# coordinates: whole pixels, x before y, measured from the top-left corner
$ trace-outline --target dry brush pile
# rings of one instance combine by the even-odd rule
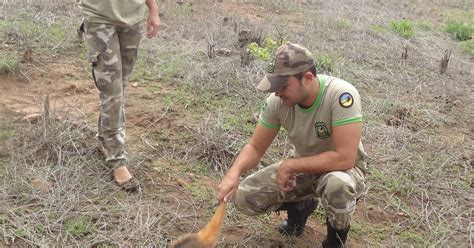
[[[110,176],[111,168],[105,168],[102,158],[95,145],[95,133],[87,121],[79,122],[66,117],[58,118],[46,110],[37,124],[17,123],[3,123],[11,132],[7,141],[3,143],[7,148],[8,159],[2,160],[1,197],[2,204],[0,216],[1,223],[0,230],[3,242],[17,246],[72,246],[85,247],[134,245],[147,246],[152,245],[165,246],[174,237],[169,235],[169,230],[177,229],[176,221],[188,228],[196,227],[196,217],[194,201],[187,196],[150,196],[143,192],[135,194],[127,194],[116,188]],[[162,190],[181,190],[170,185],[160,185]]]

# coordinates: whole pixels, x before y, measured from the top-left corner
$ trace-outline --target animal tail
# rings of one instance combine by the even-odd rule
[[[208,244],[214,247],[217,242],[222,224],[225,216],[226,203],[225,202],[221,202],[218,208],[211,219],[205,227],[197,233],[198,239]]]

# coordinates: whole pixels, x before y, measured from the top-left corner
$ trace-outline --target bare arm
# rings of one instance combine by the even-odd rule
[[[295,186],[290,182],[294,173],[321,173],[333,171],[341,171],[348,170],[354,167],[361,135],[362,122],[358,122],[332,128],[332,139],[334,150],[321,153],[316,155],[305,157],[288,159],[283,162],[277,173],[277,183],[281,191],[291,191]]]
[[[148,14],[147,23],[147,38],[151,38],[155,37],[159,29],[161,22],[160,23],[158,4],[157,6],[156,0],[146,0],[146,4],[149,10]]]
[[[247,171],[256,167],[261,158],[272,142],[278,133],[278,129],[272,129],[257,125],[257,126],[248,144],[243,147],[233,164],[227,173],[223,178],[219,186],[218,200],[226,202],[237,189],[240,176]]]

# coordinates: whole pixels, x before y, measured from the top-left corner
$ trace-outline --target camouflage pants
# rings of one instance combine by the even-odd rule
[[[139,23],[129,27],[121,27],[111,24],[101,24],[84,21],[85,42],[88,49],[87,59],[92,65],[92,73],[96,86],[100,92],[100,114],[98,124],[98,138],[99,146],[104,153],[107,162],[122,161],[126,159],[124,147],[125,141],[124,93],[128,82],[132,73],[137,56],[138,47],[144,33],[144,23]]]
[[[244,179],[240,184],[233,200],[237,209],[247,215],[257,215],[277,210],[284,202],[294,202],[314,197],[320,198],[320,202],[325,211],[329,221],[332,226],[337,229],[344,229],[349,226],[353,214],[356,206],[356,200],[360,197],[363,192],[365,187],[364,178],[364,173],[357,167],[347,171],[337,171],[320,174],[315,174],[303,173],[296,175],[296,188],[289,192],[283,192],[279,190],[276,181],[276,173],[282,161],[260,170]]]

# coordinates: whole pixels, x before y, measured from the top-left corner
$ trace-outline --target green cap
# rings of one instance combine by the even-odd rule
[[[265,92],[275,92],[282,88],[286,83],[289,76],[296,75],[300,73],[308,71],[314,64],[312,53],[301,45],[288,42],[277,49],[274,58],[268,71],[257,87],[258,90]]]

